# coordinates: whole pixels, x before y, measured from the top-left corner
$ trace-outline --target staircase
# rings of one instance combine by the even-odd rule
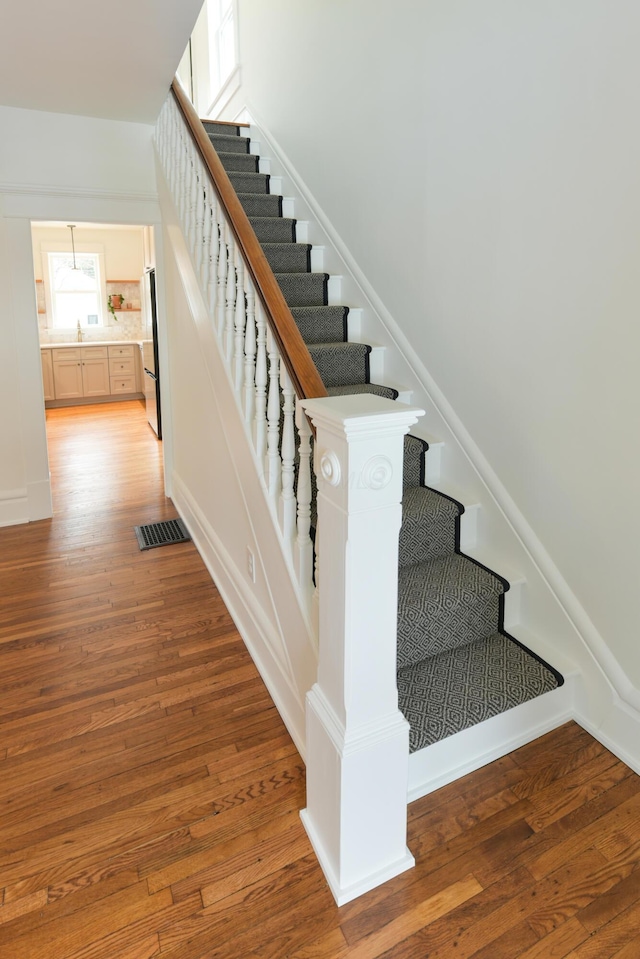
[[[460,551],[460,519],[464,506],[425,485],[425,441],[412,435],[405,438],[403,516],[399,545],[397,681],[400,707],[410,725],[410,748],[414,754],[473,726],[553,691],[563,684],[563,677],[504,630],[504,599],[509,583]],[[397,400],[398,390],[370,381],[371,346],[348,340],[349,307],[329,303],[329,275],[312,271],[312,247],[296,240],[296,220],[282,216],[282,197],[270,193],[270,176],[260,171],[260,158],[252,153],[250,141],[237,126],[205,122],[205,129],[237,193],[330,396],[369,393]]]

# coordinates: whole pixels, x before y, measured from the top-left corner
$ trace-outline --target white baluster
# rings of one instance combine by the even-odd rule
[[[177,187],[178,152],[177,148],[178,130],[174,110],[170,108],[169,115],[170,123],[169,128],[168,145],[168,153],[167,162],[165,166],[165,176],[170,189],[171,195],[175,202]]]
[[[279,450],[280,420],[279,357],[273,335],[268,328],[267,335],[267,348],[269,363],[269,382],[267,408],[267,445],[266,470],[267,488],[275,503],[277,502],[280,491],[281,477],[281,462]]]
[[[244,285],[245,270],[242,255],[236,244],[235,253],[236,287],[235,319],[234,352],[234,385],[240,401],[243,384],[244,362],[244,334],[247,317],[246,312],[246,303]]]
[[[226,284],[228,257],[228,252],[226,242],[226,231],[225,224],[219,220],[219,251],[217,269],[216,320],[216,328],[221,344],[224,336],[225,322]]]
[[[211,188],[208,178],[205,181],[205,189],[203,192],[203,218],[202,241],[202,252],[200,274],[202,288],[208,302],[208,295],[211,267],[212,214],[210,198]]]
[[[209,264],[208,297],[209,313],[214,328],[217,333],[216,322],[216,318],[218,287],[218,261],[220,253],[220,241],[219,228],[217,218],[217,204],[213,199],[210,211],[211,213],[211,233],[209,247]]]
[[[206,181],[205,174],[205,168],[199,153],[196,153],[197,191],[196,198],[195,221],[195,254],[194,261],[196,272],[202,281],[202,274],[204,258],[205,232],[205,216],[206,202],[205,185]]]
[[[313,630],[313,635],[318,643],[319,632],[320,588],[320,548],[321,540],[320,538],[321,530],[317,515],[316,516],[316,523],[313,541],[314,567],[311,602],[311,619]]]
[[[197,153],[191,140],[189,146],[190,162],[189,185],[189,207],[186,233],[193,262],[194,261],[197,251],[197,210],[199,185],[197,169]]]
[[[298,400],[296,402],[295,419],[299,441],[298,452],[298,470],[296,491],[297,507],[297,532],[295,548],[295,563],[299,582],[304,591],[310,591],[312,587],[313,557],[313,546],[310,534],[312,489],[311,480],[311,431],[307,418]]]
[[[257,335],[256,350],[255,395],[254,444],[258,461],[263,466],[266,450],[266,439],[267,423],[266,419],[268,375],[266,341],[266,320],[261,302],[258,300],[256,304],[256,327]]]
[[[256,355],[256,335],[255,294],[252,282],[247,279],[246,284],[247,315],[244,350],[245,360],[244,393],[244,410],[245,422],[250,424],[253,419],[255,407],[254,402],[254,390]]]
[[[225,229],[228,254],[228,259],[225,297],[226,301],[225,324],[225,354],[228,368],[231,369],[233,350],[236,292],[235,247],[235,238],[227,223]]]
[[[279,503],[279,516],[282,533],[286,543],[292,545],[296,522],[296,502],[294,490],[295,474],[295,427],[294,423],[295,401],[295,393],[288,371],[282,362],[280,368],[280,380],[283,397],[283,414],[281,452],[282,469],[281,474],[281,491]]]
[[[186,164],[186,155],[183,148],[182,131],[178,131],[177,156],[177,170],[176,191],[174,197],[176,204],[176,209],[180,225],[183,226],[184,218],[185,192],[186,194],[185,181],[187,171]]]
[[[177,212],[179,212],[180,168],[181,168],[181,140],[179,118],[177,115],[177,109],[174,104],[172,111],[172,143],[171,147],[172,163],[170,171],[171,185],[171,190]]]
[[[188,218],[190,185],[190,166],[188,148],[185,137],[184,131],[181,131],[181,162],[180,185],[180,222],[185,236],[188,236]]]

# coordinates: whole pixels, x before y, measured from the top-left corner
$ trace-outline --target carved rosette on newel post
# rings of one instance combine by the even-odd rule
[[[396,661],[398,546],[401,512],[404,435],[425,411],[368,394],[305,400],[301,404],[316,428],[315,463],[318,485],[318,528],[320,532],[319,599],[319,660],[317,681],[307,696],[307,805],[300,815],[339,906],[411,867],[415,861],[406,846],[407,794],[409,748],[407,723],[398,708]]]

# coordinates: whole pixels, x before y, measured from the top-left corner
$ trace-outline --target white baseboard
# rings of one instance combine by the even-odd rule
[[[29,515],[30,521],[34,521],[51,517],[53,514],[53,507],[50,478],[29,484],[28,483],[27,492],[29,507]]]
[[[447,738],[410,756],[408,798],[410,802],[430,793],[492,762],[574,718],[573,678],[569,677],[562,687],[468,729]]]
[[[337,905],[341,906],[353,900],[414,866],[415,860],[409,849],[405,850],[404,856],[376,872],[348,885],[341,885],[325,849],[306,810],[302,810],[300,816],[312,846]]]
[[[5,526],[16,525],[29,522],[29,507],[28,492],[26,488],[19,488],[21,489],[8,490],[0,492],[0,527]]]

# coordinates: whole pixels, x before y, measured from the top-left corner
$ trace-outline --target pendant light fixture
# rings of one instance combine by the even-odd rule
[[[75,247],[74,240],[74,233],[75,225],[70,225],[69,223],[68,227],[71,232],[71,240],[73,260],[73,264],[72,269],[77,271],[79,268],[76,263]]]

